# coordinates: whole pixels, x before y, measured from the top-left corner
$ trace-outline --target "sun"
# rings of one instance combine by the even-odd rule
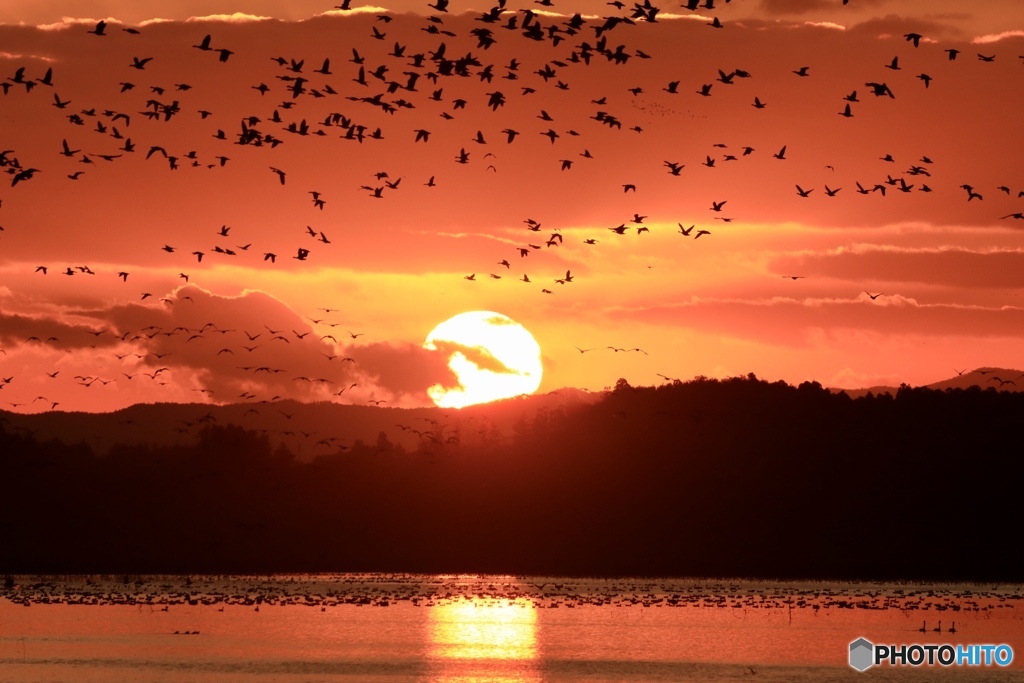
[[[459,314],[437,325],[426,338],[423,347],[447,354],[449,367],[457,378],[458,386],[448,388],[436,383],[426,392],[437,406],[458,408],[535,392],[540,385],[542,373],[539,345],[530,333],[521,325],[505,315],[488,311],[472,311]]]

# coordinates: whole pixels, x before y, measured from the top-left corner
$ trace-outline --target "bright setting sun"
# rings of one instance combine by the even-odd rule
[[[499,313],[484,311],[472,311],[457,315],[436,326],[430,333],[424,343],[425,348],[449,354],[448,365],[458,379],[458,386],[448,388],[437,383],[428,389],[428,394],[438,407],[460,407],[533,393],[539,386],[542,374],[539,346],[531,334],[520,324]]]

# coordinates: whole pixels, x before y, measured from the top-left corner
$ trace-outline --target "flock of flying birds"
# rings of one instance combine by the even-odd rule
[[[553,0],[534,0],[545,12],[509,9],[503,0],[474,19],[480,25],[459,36],[445,24],[449,0],[435,0],[427,17],[378,15],[369,35],[347,47],[342,65],[336,56],[270,56],[274,68],[265,81],[244,86],[266,99],[267,107],[231,123],[223,123],[213,111],[189,107],[191,85],[182,81],[172,86],[147,83],[147,68],[154,58],[145,56],[145,29],[100,22],[87,31],[98,41],[131,41],[140,54],[121,66],[110,89],[117,102],[83,108],[59,96],[60,74],[51,68],[40,75],[21,65],[1,83],[4,97],[32,97],[63,112],[67,123],[53,141],[54,157],[63,156],[68,182],[78,181],[132,155],[144,156],[147,164],[177,172],[190,168],[215,171],[236,163],[266,163],[267,183],[290,187],[289,170],[264,158],[295,137],[336,137],[359,144],[405,135],[414,150],[431,143],[432,131],[423,126],[402,129],[402,113],[430,103],[444,107],[439,119],[458,122],[461,110],[471,107],[498,112],[514,97],[528,98],[542,88],[570,90],[569,75],[598,61],[619,65],[651,59],[651,55],[618,40],[630,25],[657,21],[661,9],[648,0],[630,3],[608,1],[609,13],[599,19],[557,15]],[[496,172],[496,156],[487,137],[499,137],[499,145],[514,145],[524,136],[542,136],[550,140],[554,163],[565,173],[596,158],[588,148],[566,152],[567,141],[585,138],[578,130],[565,128],[542,108],[533,120],[492,133],[480,130],[448,158],[458,165],[476,164],[480,173]],[[257,247],[227,224],[211,230],[214,247],[165,243],[159,249],[181,260],[180,280],[189,282],[188,268],[250,253],[270,267],[283,257],[302,262],[314,258],[314,250],[333,244],[325,231],[306,225],[302,244],[289,254]],[[526,217],[524,243],[494,264],[464,276],[465,280],[512,278],[541,285],[541,293],[550,294],[577,279],[570,270],[550,281],[513,274],[513,268],[533,253],[562,246],[566,239],[557,228],[544,230],[541,221]],[[179,117],[197,117],[210,126],[210,136],[218,147],[214,153],[174,150],[159,140],[159,126]],[[886,192],[930,192],[931,158],[924,156],[904,171],[877,183],[856,184],[856,193],[885,196]],[[8,198],[16,202],[19,188],[54,170],[47,159],[23,163],[15,148],[0,150],[0,167],[10,178]],[[100,330],[142,347],[157,334],[180,335],[184,344],[226,331],[211,323],[201,329]],[[547,47],[527,52],[537,63],[513,59],[507,64],[486,63],[487,49],[504,39]],[[358,190],[370,199],[383,199],[408,187],[402,178],[378,170]],[[630,130],[629,124],[607,110],[627,93],[611,93],[590,102],[596,108],[592,120],[609,131]],[[209,54],[210,70],[229,62],[237,53],[208,34],[181,48]],[[712,97],[718,87],[753,78],[745,69],[719,70],[715,81],[700,84],[689,97]],[[416,46],[387,39],[389,23],[421,21],[426,38]],[[81,279],[98,274],[88,266],[39,264],[34,270],[41,276]],[[632,217],[607,228],[609,239],[651,231],[638,211]],[[478,82],[481,91],[476,102],[444,94],[447,83]],[[751,146],[700,161],[710,169],[756,153]],[[314,102],[345,101],[358,114],[316,113]],[[319,190],[302,188],[313,212],[323,212],[332,198]],[[896,98],[887,82],[866,81],[867,97]],[[259,346],[251,335],[248,344],[221,347],[215,355],[252,354]],[[715,219],[729,224],[735,217],[724,213],[729,200],[714,198],[708,207]],[[678,223],[678,235],[695,240],[713,234],[711,229]],[[843,99],[838,115],[853,119],[859,86]],[[302,341],[308,333],[280,331],[268,327],[268,340]],[[687,0],[681,8],[691,12],[715,11],[715,0]],[[679,80],[645,87],[685,98]],[[661,166],[670,177],[683,175],[687,163],[665,159]],[[321,343],[332,341],[339,354],[319,352],[330,360],[344,356],[342,345],[332,334],[316,335]],[[984,201],[983,190],[964,183],[966,202]],[[442,173],[415,181],[429,191],[445,181]],[[241,367],[255,374],[285,371],[257,363]],[[395,122],[386,129],[366,120],[372,112]],[[152,299],[171,306],[176,300],[141,291],[140,300]],[[922,34],[906,33],[909,49],[921,49]],[[810,78],[813,66],[794,68],[792,78]],[[816,189],[795,184],[795,194],[807,199]],[[707,23],[710,31],[728,28],[717,16]],[[788,160],[785,144],[771,155],[780,163]],[[155,354],[137,354],[148,365],[161,363]],[[902,69],[898,55],[884,66],[895,72]],[[824,195],[834,197],[843,189],[825,184]],[[955,49],[946,49],[949,61],[966,58]],[[98,146],[98,134],[108,146],[98,153],[84,150]],[[127,283],[131,274],[124,270],[109,274]],[[636,192],[636,184],[622,184],[613,191]],[[755,95],[750,105],[761,110],[768,105]],[[589,237],[582,244],[595,247],[605,238]],[[154,382],[168,369],[162,367],[148,374]],[[921,72],[922,87],[929,88],[933,77]],[[1024,212],[1013,212],[1001,218],[1024,220]],[[996,54],[977,54],[979,61],[993,62]],[[85,387],[106,379],[82,377]],[[628,90],[634,98],[645,92],[639,85]],[[1009,195],[1015,191],[1005,184],[996,190]],[[262,152],[231,152],[234,146]],[[346,13],[351,0],[335,7]],[[873,301],[883,294],[865,292]],[[643,351],[609,346],[614,351]],[[141,117],[145,130],[135,133]],[[888,153],[881,160],[896,163]],[[337,324],[319,320],[314,325]]]

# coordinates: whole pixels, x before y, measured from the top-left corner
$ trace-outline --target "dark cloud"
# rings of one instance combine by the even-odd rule
[[[374,343],[351,350],[359,359],[358,371],[373,383],[400,397],[405,396],[422,401],[426,398],[426,389],[436,384],[449,388],[458,386],[457,380],[447,364],[449,355],[443,350],[432,351],[413,344],[399,345],[387,343]]]
[[[870,36],[891,35],[902,39],[905,33],[915,32],[932,39],[962,39],[967,35],[951,21],[947,22],[923,17],[914,17],[896,14],[888,14],[882,17],[875,17],[858,23],[849,29],[850,34],[854,36],[861,34]]]
[[[210,392],[215,401],[235,401],[244,394],[311,400],[386,395],[415,404],[427,403],[426,389],[434,384],[456,385],[445,354],[412,345],[373,344],[343,346],[332,340],[334,329],[325,324],[315,324],[264,292],[246,292],[236,297],[217,296],[190,284],[154,306],[135,303],[62,315],[81,321],[73,324],[44,316],[0,315],[0,340],[8,347],[37,344],[67,351],[88,347],[120,347],[123,356],[132,356],[151,373],[163,368],[157,375],[161,382],[176,383]],[[485,354],[476,349],[465,350],[481,363],[486,361]],[[344,395],[353,382],[360,389]]]
[[[802,14],[823,9],[835,4],[833,0],[762,0],[760,5],[762,10],[771,15],[779,15]]]
[[[469,346],[451,341],[434,339],[432,343],[443,357],[447,358],[456,353],[461,353],[469,361],[481,369],[499,374],[522,374],[515,370],[510,368],[486,349],[478,346]],[[495,321],[490,324],[509,324],[499,321]]]
[[[5,346],[26,345],[44,345],[51,348],[58,348],[70,351],[78,348],[104,346],[110,346],[119,341],[103,327],[94,327],[81,323],[66,322],[50,317],[9,314],[0,312],[0,340]]]
[[[809,276],[840,278],[856,282],[915,283],[953,288],[984,288],[1013,289],[1024,288],[1024,252],[1017,250],[977,252],[959,248],[942,248],[928,250],[872,249],[790,257],[778,260],[770,265],[778,273],[800,272]]]
[[[1018,337],[1024,323],[1024,308],[989,307],[949,304],[924,304],[897,294],[887,293],[873,301],[864,293],[853,299],[796,299],[784,298],[756,301],[722,300],[702,300],[689,303],[610,312],[610,318],[655,324],[684,319],[693,329],[720,333],[774,345],[803,346],[819,334],[843,336],[853,331],[882,334],[982,338]]]

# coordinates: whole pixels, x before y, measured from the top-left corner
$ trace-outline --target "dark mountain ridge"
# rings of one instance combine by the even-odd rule
[[[719,381],[704,379],[637,389],[622,380],[602,400],[541,407],[526,417],[520,408],[510,430],[449,428],[408,448],[385,435],[300,462],[288,448],[249,428],[218,423],[203,425],[193,443],[117,446],[101,457],[86,445],[36,439],[2,422],[0,470],[12,485],[0,500],[0,573],[238,573],[300,571],[472,572],[562,575],[742,576],[772,578],[991,581],[1024,581],[1010,538],[1018,531],[1016,502],[1024,473],[1017,430],[1024,394],[978,388],[941,390],[903,387],[895,393],[852,398],[809,382],[793,387],[749,377]]]
[[[481,429],[496,429],[507,432],[515,421],[542,409],[598,401],[603,394],[574,389],[561,390],[459,409],[424,408],[397,408],[327,402],[309,403],[287,400],[219,404],[201,403],[170,403],[138,404],[110,413],[49,411],[29,414],[0,411],[0,423],[43,440],[58,439],[66,443],[84,443],[98,453],[107,453],[115,445],[137,445],[164,446],[193,443],[198,433],[206,426],[234,424],[267,435],[274,445],[283,444],[302,461],[330,451],[319,441],[328,440],[331,445],[352,446],[356,441],[373,442],[382,431],[392,442],[414,449],[426,433],[440,428],[461,430],[468,435]]]

